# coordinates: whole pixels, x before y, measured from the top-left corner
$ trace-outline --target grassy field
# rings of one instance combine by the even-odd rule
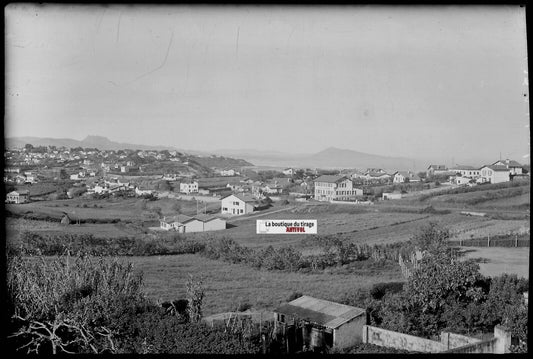
[[[496,276],[505,273],[516,274],[522,277],[529,278],[529,248],[462,248],[465,254],[465,258],[483,258],[484,260],[479,264],[481,273],[487,276]]]
[[[6,207],[10,212],[17,214],[24,214],[30,212],[37,215],[48,216],[59,219],[66,213],[72,218],[81,219],[106,219],[115,218],[125,221],[140,221],[150,218],[154,218],[154,212],[156,208],[159,208],[164,216],[168,216],[177,214],[177,209],[176,205],[180,206],[179,211],[183,214],[196,214],[197,205],[195,201],[189,201],[165,198],[153,201],[149,201],[138,198],[116,199],[100,199],[77,198],[66,200],[43,201],[14,205],[7,204]],[[209,203],[207,206],[207,212],[219,211],[219,205],[215,203]]]
[[[399,266],[393,265],[384,269],[361,268],[360,272],[350,273],[342,268],[338,268],[319,274],[310,274],[255,270],[246,266],[230,264],[224,262],[207,259],[198,255],[180,255],[178,256],[144,257],[129,257],[125,259],[135,264],[136,269],[143,272],[148,295],[154,299],[167,300],[182,298],[185,294],[184,286],[189,274],[203,277],[206,290],[204,314],[208,315],[226,311],[235,310],[239,303],[249,303],[256,309],[262,309],[271,310],[286,300],[295,290],[309,295],[328,300],[339,301],[344,294],[359,288],[368,288],[378,282],[403,281]]]

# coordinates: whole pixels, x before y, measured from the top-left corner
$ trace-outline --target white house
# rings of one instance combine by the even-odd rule
[[[221,198],[221,214],[242,215],[254,212],[254,205],[256,201],[254,198],[246,195],[239,195],[234,194]]]
[[[183,193],[189,194],[192,193],[197,193],[198,191],[198,182],[194,181],[190,181],[192,182],[181,182],[180,185],[180,192]]]
[[[294,175],[295,171],[293,168],[287,168],[283,170],[282,173],[286,175],[290,176]]]
[[[27,190],[21,190],[17,191],[13,191],[7,194],[6,197],[6,203],[22,204],[23,203],[29,202],[29,191]]]
[[[161,220],[160,221],[160,228],[167,230],[175,230],[181,233],[184,233],[186,228],[185,229],[185,224],[189,222],[194,221],[194,218],[189,216],[183,215],[178,215],[170,217],[165,217]]]
[[[135,189],[135,193],[137,196],[150,195],[154,194],[154,190],[146,189],[141,189],[140,187],[136,187]]]
[[[469,177],[459,176],[457,176],[453,178],[453,182],[457,185],[467,185],[473,181],[474,181],[474,179]]]
[[[361,189],[354,188],[352,180],[344,176],[327,175],[323,175],[314,180],[314,186],[315,192],[314,199],[320,201],[345,200],[350,200],[357,196],[363,196],[363,190]]]
[[[480,176],[480,169],[472,166],[468,166],[458,165],[453,168],[449,170],[452,171],[458,174],[461,174],[462,177],[477,178]]]
[[[442,174],[449,171],[445,165],[432,165],[434,164],[430,165],[426,171],[427,177],[432,177],[430,176]]]
[[[394,173],[393,182],[396,183],[415,182],[419,182],[420,178],[416,175],[413,173],[409,171],[398,171]]]
[[[235,170],[231,169],[226,169],[228,170],[221,170],[220,173],[221,176],[235,176],[236,174]]]
[[[511,175],[522,174],[523,172],[523,168],[521,164],[516,161],[507,159],[505,160],[500,160],[492,164],[494,166],[504,166],[509,169]]]
[[[487,165],[480,168],[481,176],[484,182],[497,183],[505,182],[510,181],[510,169],[505,166],[501,165],[493,165],[487,166]]]

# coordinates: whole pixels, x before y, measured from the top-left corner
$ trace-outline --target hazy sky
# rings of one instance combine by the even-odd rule
[[[12,4],[5,9],[6,31],[6,137],[31,136],[82,139],[88,135],[102,135],[119,142],[174,146],[185,149],[204,150],[250,148],[264,150],[316,152],[331,146],[390,156],[462,156],[509,157],[525,162],[522,156],[529,153],[528,104],[525,11],[518,6],[451,7],[234,7],[40,6]]]

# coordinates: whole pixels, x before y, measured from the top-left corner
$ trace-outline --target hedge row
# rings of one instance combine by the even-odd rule
[[[326,268],[340,266],[354,262],[372,259],[376,262],[390,260],[397,261],[400,254],[407,256],[412,250],[410,242],[382,245],[359,245],[344,242],[331,236],[318,236],[314,240],[323,250],[322,254],[303,256],[302,253],[290,246],[286,247],[276,248],[269,246],[264,249],[256,250],[240,245],[230,238],[220,238],[208,242],[201,254],[211,259],[221,260],[235,264],[245,264],[257,269],[278,270],[293,272],[301,270],[322,270]]]
[[[19,250],[23,253],[31,255],[61,255],[68,251],[71,253],[81,253],[102,256],[138,256],[161,255],[189,254],[199,252],[203,250],[205,245],[196,241],[186,240],[178,240],[171,238],[160,237],[152,238],[135,238],[131,237],[103,238],[96,237],[91,234],[46,233],[26,231],[21,233],[19,247],[11,249]]]

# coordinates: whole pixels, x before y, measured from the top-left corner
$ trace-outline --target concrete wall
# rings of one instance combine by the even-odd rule
[[[481,339],[469,337],[453,333],[446,332],[442,332],[440,338],[442,343],[447,349],[451,349],[461,347],[467,345],[476,343],[481,342]]]
[[[431,340],[405,334],[386,330],[371,326],[365,325],[363,328],[363,342],[380,346],[393,348],[417,352],[428,352],[432,353],[441,352],[447,349],[441,342]]]
[[[185,223],[185,233],[201,232],[204,231],[203,222],[198,220],[192,220],[192,221]]]
[[[361,315],[342,325],[334,331],[334,346],[341,348],[346,348],[357,344],[363,341],[362,333],[363,335],[363,328],[366,323],[366,313],[362,313]]]
[[[222,230],[226,229],[226,221],[218,218],[217,219],[211,220],[207,222],[205,222],[204,227],[204,229],[205,231]]]
[[[503,326],[497,325],[494,329],[494,338],[487,340],[481,341],[471,344],[466,345],[446,351],[446,353],[489,353],[500,354],[509,353],[511,344],[511,334],[509,330]]]
[[[495,349],[497,340],[495,337],[491,339],[472,344],[470,344],[457,348],[445,351],[445,353],[465,353],[469,354],[470,353],[496,353]]]

